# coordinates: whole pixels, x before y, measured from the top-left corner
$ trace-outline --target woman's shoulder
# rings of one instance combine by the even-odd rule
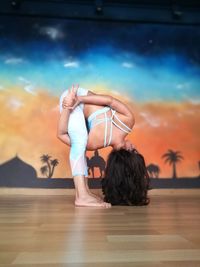
[[[128,126],[128,128],[132,129],[135,123],[135,119],[133,114],[130,111],[130,114],[128,113],[125,115],[118,112],[114,110],[113,114],[114,113],[113,119],[118,122],[124,124],[127,126]]]

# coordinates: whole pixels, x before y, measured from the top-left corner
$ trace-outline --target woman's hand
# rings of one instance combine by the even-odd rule
[[[79,103],[79,101],[76,94],[77,94],[77,91],[79,87],[79,85],[74,86],[74,85],[68,90],[68,94],[64,97],[62,104],[63,109],[71,109],[73,110]]]

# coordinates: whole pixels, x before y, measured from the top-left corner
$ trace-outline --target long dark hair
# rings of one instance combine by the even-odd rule
[[[144,157],[136,150],[128,151],[124,149],[118,150],[112,150],[108,157],[107,163],[105,171],[105,176],[102,180],[102,188],[104,196],[104,201],[111,203],[113,205],[148,205],[150,201],[147,195],[148,190],[149,186],[149,178],[148,173],[146,169]]]

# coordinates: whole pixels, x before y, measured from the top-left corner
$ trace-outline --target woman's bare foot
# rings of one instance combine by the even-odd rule
[[[97,198],[90,195],[87,195],[87,196],[76,198],[75,202],[75,206],[88,207],[97,207],[110,208],[111,206],[111,204],[106,202],[101,201],[103,200],[98,200]]]
[[[103,202],[105,202],[102,200],[104,199],[99,196],[90,191],[90,189],[88,185],[88,180],[89,179],[85,178],[85,186],[87,191],[90,196],[95,197],[98,201]]]
[[[90,191],[88,191],[88,194],[91,196],[95,198],[100,202],[105,202],[102,200],[104,199]]]
[[[87,188],[87,194],[93,198],[94,198],[99,202],[104,202],[103,198],[97,195],[96,195],[93,193]],[[76,192],[76,199],[78,199],[78,195]]]

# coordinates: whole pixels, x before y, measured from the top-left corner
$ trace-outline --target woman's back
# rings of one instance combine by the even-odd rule
[[[88,124],[88,118],[90,123],[90,119],[92,116],[94,121],[94,125],[91,129],[89,125],[89,131],[87,147],[88,150],[93,150],[102,148],[109,145],[114,146],[120,143],[125,138],[128,133],[127,128],[130,130],[132,128],[133,122],[131,117],[123,115],[118,112],[114,111],[108,107],[91,104],[84,104],[84,115]],[[106,122],[107,119],[107,124]]]

